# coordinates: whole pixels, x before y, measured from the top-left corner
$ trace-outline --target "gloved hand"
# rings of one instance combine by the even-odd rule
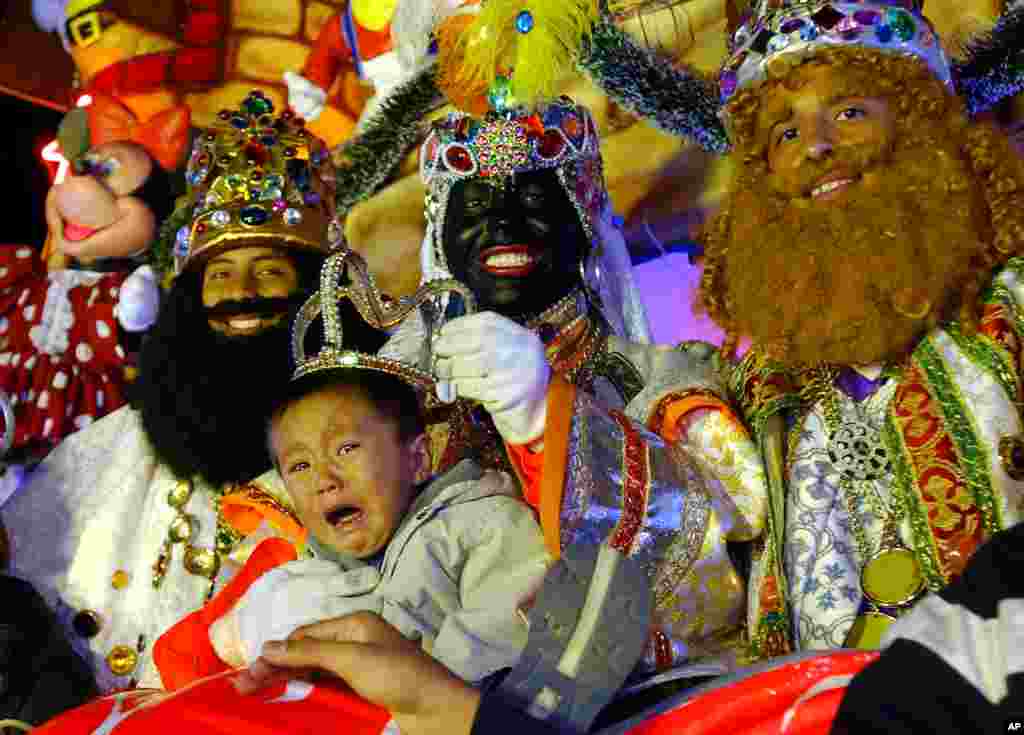
[[[372,592],[380,581],[379,571],[368,566],[345,572],[334,562],[316,559],[289,562],[271,570],[255,581],[230,611],[212,624],[208,635],[217,655],[226,663],[235,667],[251,664],[258,658],[265,642],[273,640],[283,640],[299,627],[360,611],[380,612],[381,602]]]
[[[483,312],[452,320],[443,327],[434,345],[438,380],[452,383],[460,397],[478,400],[490,414],[502,438],[510,444],[527,444],[543,436],[546,417],[546,398],[551,372],[546,359],[544,345],[536,333],[494,312]]]
[[[148,329],[155,321],[159,307],[160,291],[155,272],[151,266],[146,265],[138,268],[125,280],[121,287],[117,306],[114,308],[120,325],[128,332],[138,332]]]
[[[327,95],[326,91],[301,75],[287,70],[283,76],[288,89],[288,104],[295,113],[309,122],[315,121],[321,114],[326,104]]]

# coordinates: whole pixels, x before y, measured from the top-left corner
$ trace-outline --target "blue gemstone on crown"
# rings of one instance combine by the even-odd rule
[[[269,218],[269,214],[263,207],[254,205],[243,208],[239,214],[239,218],[242,223],[249,226],[260,226],[267,222]]]

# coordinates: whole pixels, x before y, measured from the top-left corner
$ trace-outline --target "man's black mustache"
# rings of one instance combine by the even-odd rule
[[[223,301],[211,307],[205,307],[206,316],[212,319],[242,315],[272,316],[287,312],[293,305],[294,299],[286,297],[255,297],[257,298]]]

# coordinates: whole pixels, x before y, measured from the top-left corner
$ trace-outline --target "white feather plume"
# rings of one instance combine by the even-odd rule
[[[393,14],[391,24],[391,35],[393,44],[403,68],[410,73],[427,65],[431,60],[430,50],[431,34],[440,23],[457,12],[462,0],[399,0]]]

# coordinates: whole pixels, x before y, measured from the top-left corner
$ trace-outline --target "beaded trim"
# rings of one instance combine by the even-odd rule
[[[623,478],[622,515],[609,537],[608,545],[626,555],[631,554],[635,548],[638,536],[646,515],[651,481],[649,446],[641,438],[629,419],[619,411],[610,411],[609,415],[616,421],[623,433],[623,444],[622,467]]]
[[[925,338],[915,352],[914,360],[921,368],[932,386],[933,394],[941,407],[951,435],[954,440],[967,483],[984,518],[985,530],[990,534],[996,533],[1002,526],[999,505],[995,499],[988,470],[991,461],[987,449],[978,440],[978,433],[973,424],[973,415],[968,409],[959,390],[948,374],[930,338]]]
[[[555,101],[539,105],[534,109],[519,107],[489,112],[483,119],[476,119],[462,112],[451,112],[447,118],[434,123],[420,151],[420,175],[427,188],[426,211],[433,236],[434,257],[444,270],[450,270],[443,248],[446,211],[452,188],[457,181],[472,178],[481,178],[501,188],[513,174],[552,168],[573,206],[589,242],[595,241],[595,223],[608,202],[597,128],[590,111],[566,97],[562,97]]]

